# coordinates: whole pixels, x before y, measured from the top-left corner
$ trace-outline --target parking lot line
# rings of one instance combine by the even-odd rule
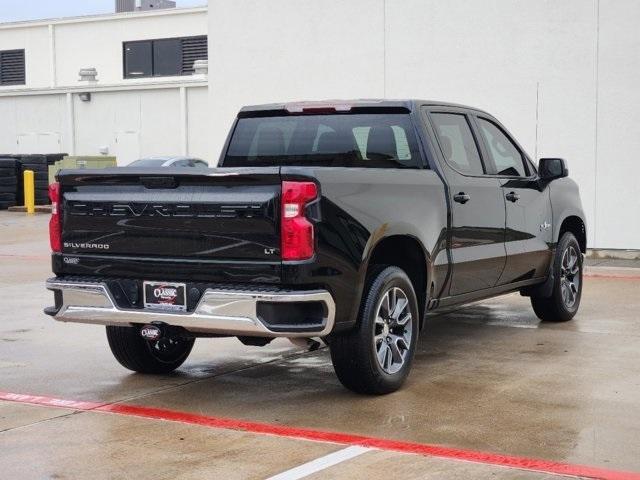
[[[237,419],[202,415],[165,409],[123,404],[79,401],[51,397],[5,392],[0,392],[0,400],[43,406],[63,408],[81,411],[108,413],[149,419],[170,421],[178,423],[298,439],[362,447],[391,451],[499,466],[515,469],[580,478],[588,478],[606,480],[640,480],[640,473],[619,471],[594,467],[538,459],[447,447],[436,445],[394,440],[344,433],[270,424]]]
[[[351,446],[344,449],[337,451],[301,465],[276,475],[268,478],[267,480],[296,480],[304,478],[313,474],[331,467],[340,463],[352,459],[373,449],[359,446]]]

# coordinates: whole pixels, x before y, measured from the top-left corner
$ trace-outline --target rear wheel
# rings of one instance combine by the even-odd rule
[[[395,266],[389,267],[376,266],[370,276],[367,289],[364,293],[357,327],[351,331],[334,335],[329,342],[332,360],[336,374],[344,386],[357,393],[372,394],[384,394],[392,392],[400,388],[409,373],[415,352],[418,334],[418,309],[416,296],[410,280],[404,271]]]
[[[138,328],[133,327],[107,326],[106,330],[109,346],[115,358],[121,365],[130,370],[142,373],[159,374],[172,372],[180,366],[188,357],[195,342],[194,338],[173,337],[175,338],[165,337],[155,341],[146,340],[141,336]]]
[[[553,265],[554,283],[551,297],[531,297],[531,303],[536,314],[542,321],[559,322],[570,321],[578,311],[581,298],[583,269],[582,256],[578,242],[572,233],[565,232],[558,243]]]

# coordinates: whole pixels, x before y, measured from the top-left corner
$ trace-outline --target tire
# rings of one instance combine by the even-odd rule
[[[580,304],[583,281],[583,261],[578,241],[572,233],[565,232],[558,243],[554,258],[553,270],[554,276],[554,282],[552,290],[552,295],[549,297],[531,296],[531,303],[535,313],[541,320],[551,322],[565,322],[571,320],[577,312]]]
[[[0,202],[14,202],[16,201],[16,197],[15,193],[0,193]]]
[[[7,186],[16,185],[17,183],[17,177],[13,176],[14,177],[8,176],[6,177],[0,177],[0,186]]]
[[[43,172],[48,174],[48,167],[47,165],[37,164],[27,164],[23,163],[21,166],[22,171],[29,170],[35,171],[33,172],[37,174]]]
[[[147,341],[140,335],[138,327],[107,326],[106,330],[109,346],[116,360],[124,367],[135,372],[151,374],[165,374],[174,371],[187,359],[195,342],[193,338],[189,339],[181,338],[177,339],[177,344],[171,345],[171,351],[161,354],[155,349],[164,339],[154,342]]]
[[[15,168],[7,167],[0,167],[0,177],[15,176],[16,176],[16,170]]]
[[[21,157],[20,162],[23,164],[36,164],[47,165],[47,157],[44,155],[36,154],[38,155],[25,155]]]
[[[17,192],[17,186],[15,185],[12,185],[8,186],[0,186],[0,194],[8,194],[6,193],[14,194],[14,197]]]
[[[396,266],[374,266],[368,280],[362,299],[357,326],[348,332],[334,334],[329,341],[331,356],[335,372],[343,385],[356,393],[380,395],[390,393],[399,389],[406,379],[410,371],[417,344],[419,319],[417,301],[413,285],[404,271]],[[395,315],[388,316],[384,307],[385,299],[396,305],[403,299],[407,302],[405,307]],[[395,293],[396,301],[392,301]]]
[[[11,158],[0,158],[0,168],[10,168],[15,169],[17,166],[17,162],[15,159]]]
[[[10,207],[16,206],[16,202],[14,201],[0,201],[0,210],[5,210],[9,208]]]

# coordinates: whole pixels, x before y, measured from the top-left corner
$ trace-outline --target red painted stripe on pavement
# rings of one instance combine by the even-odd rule
[[[584,273],[582,277],[591,278],[617,279],[624,280],[636,280],[634,281],[640,280],[640,275],[632,275],[634,274],[628,275],[619,274],[597,273]]]
[[[101,403],[81,401],[70,400],[44,396],[33,395],[4,392],[0,392],[0,400],[37,405],[73,409],[86,411],[93,410],[107,404]]]
[[[123,404],[103,403],[68,400],[52,397],[0,392],[0,400],[36,405],[115,414],[194,425],[298,439],[349,445],[355,445],[392,451],[500,466],[509,468],[575,477],[583,477],[606,480],[640,480],[640,473],[619,471],[594,467],[515,456],[447,447],[431,444],[424,444],[336,432],[269,424],[236,419],[202,415],[164,409]]]

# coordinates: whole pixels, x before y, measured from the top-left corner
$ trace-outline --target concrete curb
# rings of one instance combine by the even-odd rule
[[[39,206],[35,206],[35,213],[46,213],[50,214],[51,212],[51,205],[37,205]],[[13,212],[24,213],[28,212],[25,206],[14,206],[8,208],[8,211]]]
[[[640,261],[640,250],[610,249],[587,249],[586,257],[593,260],[610,260],[614,259],[621,260],[636,260]]]

